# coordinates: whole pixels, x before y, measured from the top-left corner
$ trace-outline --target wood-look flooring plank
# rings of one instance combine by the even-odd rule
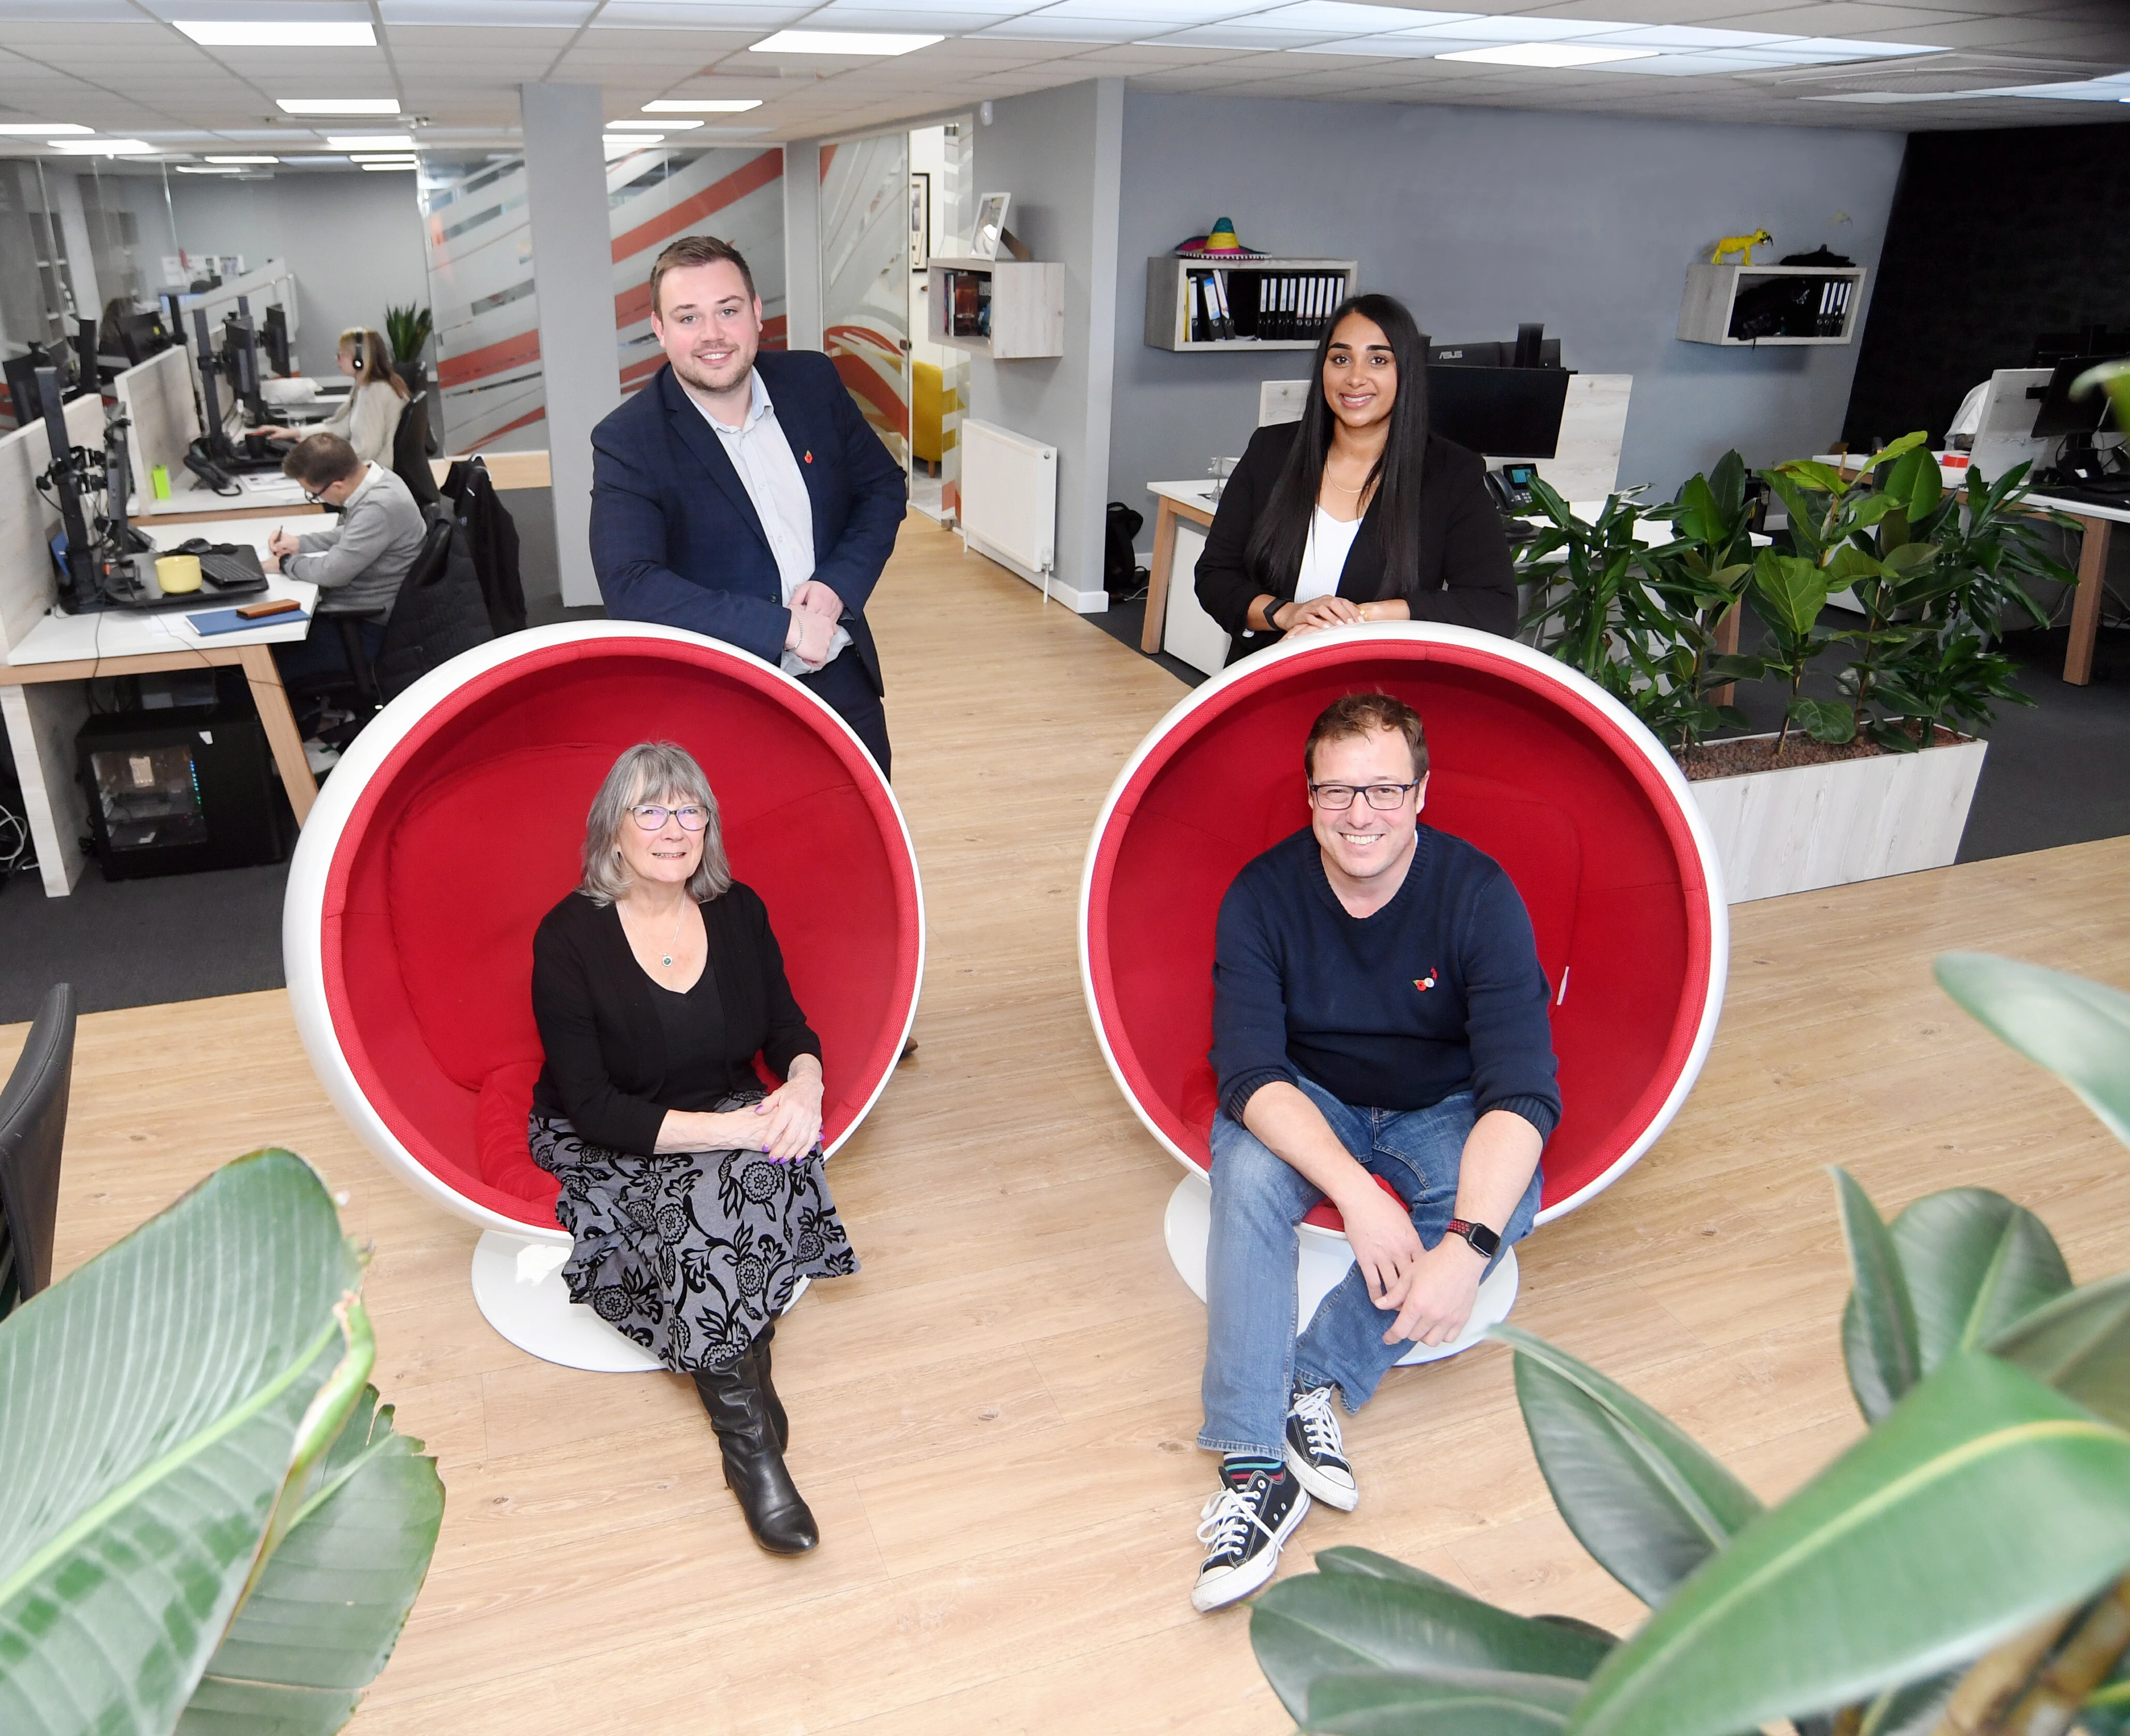
[[[1268,1734],[1292,1728],[1254,1665],[1244,1611],[1201,1619],[1187,1604],[1211,1462],[1195,1449],[1204,1313],[1167,1262],[1160,1214],[1177,1172],[1120,1098],[1085,1021],[1073,930],[1080,863],[1098,806],[1130,749],[1183,691],[1162,672],[914,519],[871,610],[887,673],[897,783],[924,875],[929,934],[919,1044],[829,1172],[864,1270],[814,1288],[779,1330],[777,1371],[793,1417],[792,1467],[824,1524],[818,1556],[773,1561],[747,1541],[690,1386],[678,1377],[580,1375],[528,1358],[485,1326],[466,1284],[475,1232],[405,1190],[356,1145],[309,1074],[279,992],[98,1015],[81,1022],[56,1265],[74,1267],[234,1155],[270,1143],[302,1151],[341,1195],[346,1227],[375,1248],[365,1284],[379,1337],[378,1384],[437,1456],[450,1496],[434,1566],[399,1649],[352,1727],[357,1736],[580,1736],[586,1729],[791,1736],[797,1731]],[[1517,1322],[1593,1362],[1673,1416],[1770,1500],[1793,1489],[1858,1436],[1837,1343],[1846,1281],[1828,1164],[1850,1168],[1889,1213],[1937,1187],[1998,1187],[2042,1213],[2083,1278],[2130,1265],[2130,1163],[2074,1098],[1968,1021],[1930,979],[1936,951],[1976,947],[2130,983],[2130,840],[2116,840],[1736,907],[1725,1020],[1700,1083],[1663,1140],[1606,1194],[1525,1244]],[[1365,1494],[1357,1513],[1313,1513],[1282,1566],[1291,1575],[1335,1543],[1376,1547],[1514,1606],[1631,1626],[1640,1606],[1584,1556],[1556,1514],[1521,1433],[1506,1351],[1488,1346],[1442,1365],[1395,1372],[1347,1432]],[[21,1045],[20,1026],[0,1029],[0,1065]]]

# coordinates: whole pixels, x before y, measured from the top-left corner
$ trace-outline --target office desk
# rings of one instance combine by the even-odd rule
[[[323,509],[308,503],[301,485],[275,472],[241,472],[239,495],[219,495],[202,488],[174,486],[168,499],[135,496],[129,506],[129,516],[148,529],[159,521],[184,519],[203,521],[243,519],[263,514],[310,514]],[[242,478],[257,478],[271,485],[265,487],[243,486]]]
[[[31,708],[23,691],[30,686],[84,682],[93,677],[150,673],[220,666],[242,667],[298,824],[307,820],[318,791],[270,647],[303,639],[310,621],[275,618],[256,628],[204,638],[192,630],[184,611],[112,610],[89,615],[47,615],[38,620],[0,663],[0,694],[46,896],[69,895],[84,867],[78,841],[86,827],[86,809],[74,776],[74,734],[86,715],[86,704]],[[150,521],[141,527],[160,548],[198,536],[217,542],[249,543],[264,553],[273,524],[253,517],[175,525]],[[316,585],[270,575],[267,595],[295,600],[308,617],[316,605]]]
[[[1154,544],[1150,567],[1141,649],[1148,653],[1161,650],[1167,618],[1168,595],[1173,562],[1177,528],[1179,521],[1207,528],[1211,524],[1217,503],[1214,496],[1215,481],[1209,479],[1149,482],[1148,488],[1157,501]]]

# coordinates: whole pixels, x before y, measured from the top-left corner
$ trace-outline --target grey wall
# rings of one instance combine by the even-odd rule
[[[297,280],[299,331],[296,349],[303,372],[336,378],[335,352],[338,332],[356,324],[381,329],[387,305],[429,304],[422,223],[413,173],[341,174],[284,173],[266,181],[237,181],[206,176],[174,177],[171,193],[180,243],[189,251],[241,254],[253,269],[269,258],[281,258],[293,268]],[[143,252],[151,229],[143,218]]]
[[[1513,337],[1518,321],[1542,320],[1574,369],[1636,376],[1619,481],[1668,490],[1734,446],[1759,464],[1822,451],[1839,435],[1856,354],[1855,346],[1746,351],[1679,342],[1674,336],[1688,263],[1722,236],[1766,227],[1779,244],[1760,260],[1827,245],[1864,265],[1876,266],[1903,154],[1899,134],[1686,123],[1508,110],[1126,94],[1110,495],[1153,518],[1148,481],[1201,476],[1212,456],[1239,454],[1255,424],[1258,381],[1304,375],[1308,352],[1172,354],[1143,344],[1146,260],[1230,215],[1246,246],[1272,253],[1359,259],[1361,286],[1398,295],[1436,342]]]
[[[998,362],[972,356],[970,414],[1058,448],[1058,577],[1084,592],[1101,590],[1103,510],[1110,493],[1111,420],[1106,402],[1112,349],[1095,302],[1113,297],[1117,269],[1115,222],[1124,98],[1121,80],[1105,79],[995,102],[993,123],[973,129],[973,184],[979,191],[1005,189],[1013,195],[1006,224],[1038,260],[1064,263],[1064,355]]]

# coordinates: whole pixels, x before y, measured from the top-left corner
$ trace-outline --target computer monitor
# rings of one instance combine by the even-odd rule
[[[266,420],[260,383],[257,338],[246,311],[225,317],[221,355],[223,374],[229,383],[232,396],[244,405],[254,423]]]
[[[2075,435],[2088,435],[2107,429],[2115,431],[2111,400],[2106,393],[2094,389],[2080,396],[2073,396],[2071,387],[2080,376],[2104,362],[2123,358],[2104,355],[2086,355],[2059,361],[2055,364],[2031,430],[2036,439]]]
[[[1472,451],[1492,458],[1550,459],[1555,457],[1570,372],[1556,367],[1519,368],[1449,365],[1427,369],[1427,386],[1430,430]]]
[[[294,373],[285,309],[275,304],[266,308],[264,324],[258,335],[269,363],[276,375],[285,377]]]
[[[160,315],[155,313],[128,313],[119,321],[115,337],[119,349],[131,365],[136,366],[172,346],[171,338]]]

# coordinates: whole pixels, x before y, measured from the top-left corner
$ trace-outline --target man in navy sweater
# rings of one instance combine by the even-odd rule
[[[1313,1497],[1350,1511],[1359,1499],[1331,1399],[1357,1411],[1414,1341],[1440,1346],[1459,1336],[1500,1249],[1529,1233],[1540,1199],[1540,1148],[1559,1117],[1546,985],[1522,901],[1500,866],[1468,844],[1420,823],[1429,764],[1421,718],[1395,697],[1357,693],[1333,703],[1314,724],[1303,752],[1312,824],[1246,864],[1223,900],[1217,927],[1213,1051],[1220,1104],[1214,1125],[1201,1447],[1223,1454],[1220,1490],[1206,1503],[1198,1534],[1209,1548],[1192,1596],[1201,1611],[1230,1604],[1262,1586]],[[1356,1261],[1297,1337],[1297,1225],[1325,1198],[1340,1212]]]

